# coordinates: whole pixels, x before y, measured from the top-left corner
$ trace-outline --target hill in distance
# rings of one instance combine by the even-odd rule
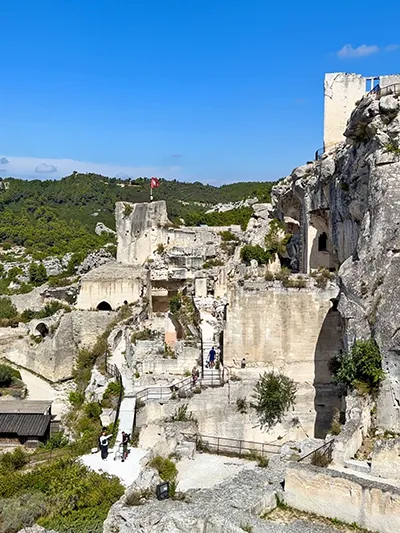
[[[106,226],[115,229],[114,210],[116,201],[139,202],[149,201],[150,184],[148,178],[139,178],[131,181],[105,177],[97,174],[83,174],[75,173],[60,180],[39,180],[27,181],[8,177],[9,189],[0,191],[0,242],[25,246],[26,251],[38,259],[51,255],[60,256],[68,252],[79,253],[88,252],[114,240],[112,236],[106,235],[97,236],[94,232],[97,222],[103,222]],[[218,187],[203,184],[199,182],[190,183],[161,180],[160,187],[153,190],[154,201],[164,199],[167,204],[168,213],[171,220],[179,223],[182,218],[186,225],[208,224],[213,225],[246,224],[251,215],[251,208],[245,207],[222,213],[205,213],[211,207],[219,203],[237,202],[249,198],[256,197],[261,201],[269,201],[271,189],[277,182],[244,182],[225,185]]]

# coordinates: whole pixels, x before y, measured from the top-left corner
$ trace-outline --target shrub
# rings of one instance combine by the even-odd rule
[[[0,516],[0,523],[4,525],[4,529],[0,524],[0,533],[15,533],[28,527],[33,526],[36,520],[40,517],[50,512],[51,508],[51,502],[41,493],[36,491],[29,493],[25,493],[15,497],[2,500]]]
[[[275,274],[275,279],[279,281],[286,282],[287,282],[291,273],[290,269],[286,267],[282,267],[280,271],[279,272]]]
[[[103,395],[103,399],[107,399],[113,397],[119,397],[119,396],[123,390],[123,387],[121,383],[114,381],[109,383]]]
[[[10,366],[4,364],[0,364],[0,387],[9,387],[11,384],[15,375],[14,371],[13,370]]]
[[[157,253],[161,255],[165,251],[165,247],[163,243],[159,243],[157,246]]]
[[[59,432],[54,433],[45,444],[44,447],[45,449],[50,450],[57,449],[65,447],[69,444],[69,442],[68,438],[64,435],[63,431],[59,431]]]
[[[61,533],[82,532],[101,533],[103,523],[112,504],[122,496],[124,490],[117,478],[104,474],[99,474],[72,460],[59,460],[44,466],[34,468],[27,472],[7,472],[0,474],[0,497],[17,499],[25,494],[40,494],[42,501],[50,503],[35,513],[35,521],[47,529],[53,529]]]
[[[149,464],[150,467],[155,468],[158,472],[160,476],[163,481],[171,481],[169,482],[175,481],[178,473],[175,463],[171,459],[160,457],[162,456],[157,456],[153,458]]]
[[[130,215],[133,211],[133,206],[130,204],[124,203],[123,217],[126,218],[130,216]]]
[[[11,302],[10,298],[4,297],[0,297],[0,318],[3,319],[9,319],[17,317],[18,313],[16,308],[15,305]]]
[[[248,404],[246,398],[238,398],[236,402],[236,406],[237,410],[239,413],[243,414],[247,413],[248,408]]]
[[[274,281],[275,277],[273,273],[269,271],[266,271],[265,274],[265,280],[268,281]]]
[[[12,452],[8,452],[4,453],[0,456],[0,465],[8,470],[13,471],[20,469],[27,464],[29,460],[29,456],[27,452],[26,453],[22,447],[16,447]]]
[[[40,284],[45,282],[48,278],[45,266],[41,263],[32,262],[29,267],[29,279],[31,283],[36,284]]]
[[[327,454],[322,453],[324,452],[318,451],[317,451],[312,455],[311,460],[311,464],[315,466],[323,467],[327,467],[330,463],[331,462]]]
[[[261,246],[257,245],[253,246],[254,245],[246,245],[241,248],[240,253],[241,260],[250,265],[251,260],[256,260],[259,265],[265,264],[269,262],[270,256]]]
[[[180,310],[182,306],[182,302],[181,295],[179,294],[174,296],[170,299],[169,304],[170,312],[173,314],[175,314]]]
[[[371,338],[367,340],[357,340],[349,352],[337,355],[330,363],[330,369],[335,383],[341,383],[346,386],[352,388],[364,388],[366,392],[377,392],[381,381],[384,377],[384,373],[382,369],[382,358],[379,348],[374,339]]]
[[[194,419],[193,417],[193,413],[191,412],[188,413],[188,404],[183,404],[176,409],[169,419],[169,421],[173,422],[177,422],[190,421]]]
[[[231,231],[227,230],[229,231],[224,231],[220,232],[220,235],[223,242],[230,242],[232,241],[239,242],[239,238],[234,234]]]
[[[265,427],[269,429],[277,423],[281,421],[286,412],[294,405],[296,392],[297,388],[295,382],[288,377],[281,373],[268,372],[264,372],[255,387],[253,396],[254,402],[250,405],[256,409],[261,428]]]
[[[78,391],[71,391],[69,394],[69,401],[74,407],[78,407],[82,405],[84,403],[85,397],[83,393]]]
[[[340,417],[340,413],[339,409],[335,409],[332,419],[330,430],[331,435],[337,435],[339,434],[341,430]]]

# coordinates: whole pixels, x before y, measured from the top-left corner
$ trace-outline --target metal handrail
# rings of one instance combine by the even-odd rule
[[[335,441],[335,439],[331,439],[331,440],[326,443],[325,443],[311,452],[302,457],[298,459],[298,462],[301,462],[308,458],[312,456],[315,456],[317,452],[321,452],[321,455],[326,455],[329,459],[330,461],[332,458],[333,444]],[[321,450],[324,449],[323,453]]]
[[[196,446],[203,444],[203,451],[212,453],[214,451],[218,454],[223,451],[237,455],[240,457],[243,455],[248,455],[255,453],[262,455],[275,454],[280,454],[281,446],[277,444],[251,441],[247,441],[240,439],[234,439],[223,437],[202,435],[198,433],[188,434],[190,433],[182,433],[183,437],[196,443]],[[214,443],[209,441],[214,440]]]
[[[124,392],[123,387],[122,377],[120,372],[118,368],[115,364],[106,363],[106,372],[115,377],[117,381],[120,386],[120,390],[117,404],[115,417],[113,425],[113,434],[116,428],[119,418],[120,409],[123,397]]]
[[[396,95],[400,95],[400,83],[395,83],[382,87],[378,85],[371,90],[368,94],[370,95],[375,94],[380,96],[384,96],[392,94]]]

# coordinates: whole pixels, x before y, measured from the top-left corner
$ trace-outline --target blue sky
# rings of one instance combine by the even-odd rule
[[[2,78],[0,85],[0,168],[3,174],[56,178],[73,170],[101,172],[108,175],[154,175],[191,181],[198,180],[214,184],[246,180],[271,180],[287,175],[293,168],[312,158],[316,149],[322,146],[323,78],[325,72],[354,72],[367,75],[399,73],[400,39],[395,21],[400,14],[400,4],[390,3],[390,19],[380,25],[375,19],[377,2],[338,1],[326,4],[314,2],[251,0],[3,0],[0,7],[1,25],[0,53]]]

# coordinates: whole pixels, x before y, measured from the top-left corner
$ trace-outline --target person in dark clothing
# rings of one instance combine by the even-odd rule
[[[108,456],[108,451],[109,439],[113,436],[110,434],[111,435],[106,435],[106,431],[103,431],[100,437],[99,438],[99,445],[101,452],[101,457],[104,461]]]
[[[127,458],[128,453],[129,435],[123,431],[122,434],[122,462],[124,462]]]
[[[213,346],[209,353],[209,362],[210,368],[213,368],[215,364],[216,350],[215,352],[214,346]]]

